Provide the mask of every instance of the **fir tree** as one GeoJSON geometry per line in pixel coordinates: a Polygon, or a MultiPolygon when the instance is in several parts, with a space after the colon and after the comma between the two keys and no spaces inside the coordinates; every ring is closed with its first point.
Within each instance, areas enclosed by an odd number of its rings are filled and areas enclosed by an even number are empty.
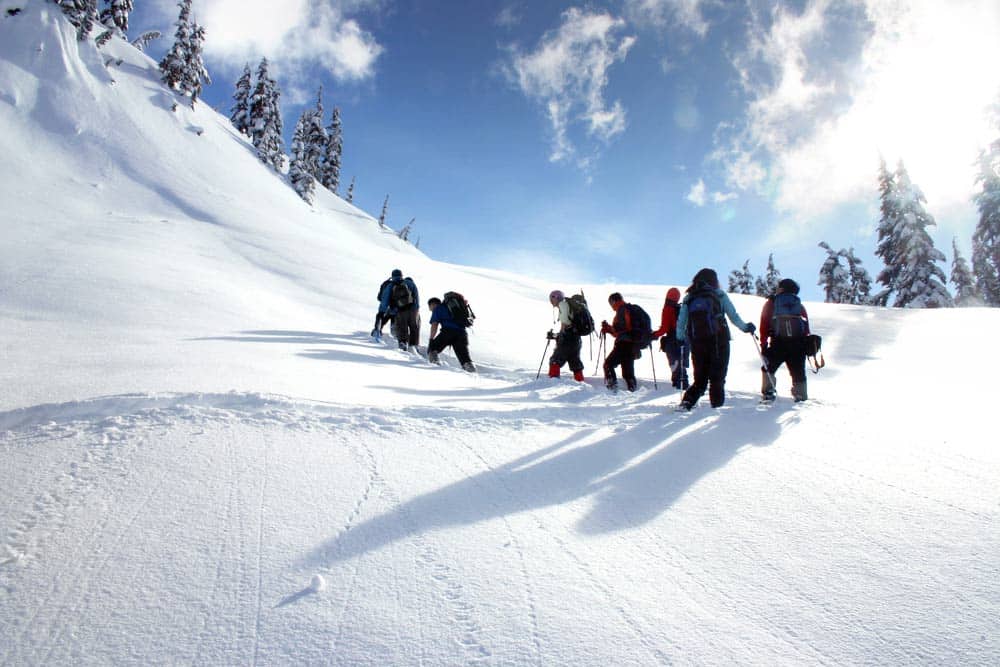
{"type": "Polygon", "coordinates": [[[131,42],[132,46],[141,52],[144,52],[149,43],[154,40],[158,39],[162,36],[160,32],[155,30],[147,31],[131,42]]]}
{"type": "MultiPolygon", "coordinates": [[[[323,186],[336,194],[339,187],[342,149],[342,131],[339,108],[335,107],[332,112],[331,123],[327,131],[327,141],[324,148],[321,175],[320,179],[323,186]]],[[[348,197],[351,197],[353,192],[353,178],[348,197]]]]}
{"type": "Polygon", "coordinates": [[[128,32],[129,16],[133,9],[133,0],[107,0],[107,6],[101,11],[100,18],[101,23],[110,28],[116,28],[123,36],[128,32]]]}
{"type": "Polygon", "coordinates": [[[77,39],[81,41],[87,40],[94,26],[98,21],[97,0],[56,0],[56,3],[73,26],[77,28],[77,39]]]}
{"type": "Polygon", "coordinates": [[[398,236],[402,241],[408,241],[409,234],[411,233],[412,227],[415,221],[415,218],[411,218],[411,220],[399,231],[398,236]]]}
{"type": "Polygon", "coordinates": [[[259,159],[270,166],[276,171],[280,172],[284,164],[284,151],[282,135],[283,130],[279,104],[280,94],[276,82],[269,76],[267,59],[263,57],[257,72],[257,82],[250,100],[250,135],[259,159]]]}
{"type": "Polygon", "coordinates": [[[347,192],[346,196],[346,200],[349,204],[353,202],[353,198],[355,183],[355,177],[353,176],[347,192]]]}
{"type": "Polygon", "coordinates": [[[745,261],[741,270],[734,270],[730,273],[729,280],[729,291],[733,293],[745,294],[746,295],[752,294],[753,282],[753,277],[748,267],[749,259],[745,261]]]}
{"type": "Polygon", "coordinates": [[[316,179],[322,182],[322,165],[327,139],[327,133],[323,125],[322,87],[317,94],[317,106],[305,116],[304,132],[305,152],[304,156],[306,167],[311,175],[316,179]]]}
{"type": "Polygon", "coordinates": [[[235,92],[233,96],[234,102],[231,112],[230,119],[235,129],[242,134],[250,136],[250,127],[249,114],[250,106],[249,102],[251,93],[252,81],[252,75],[249,63],[246,63],[243,74],[237,82],[235,92]]]}
{"type": "Polygon", "coordinates": [[[180,9],[178,19],[176,23],[175,39],[171,48],[159,63],[162,81],[170,88],[175,90],[179,89],[183,92],[188,92],[182,88],[188,80],[189,50],[191,46],[191,37],[192,29],[190,16],[191,8],[191,0],[180,0],[178,5],[180,9]]]}
{"type": "Polygon", "coordinates": [[[922,308],[951,307],[954,303],[945,285],[947,278],[936,262],[945,262],[946,258],[935,246],[926,228],[937,224],[924,207],[926,200],[919,188],[911,182],[905,167],[900,162],[895,175],[898,200],[898,219],[895,226],[898,253],[897,260],[899,270],[896,277],[895,287],[896,291],[895,307],[922,308]]]}
{"type": "Polygon", "coordinates": [[[389,195],[386,195],[382,209],[381,214],[378,220],[378,223],[381,228],[385,228],[386,224],[385,221],[386,221],[388,206],[389,195]]]}
{"type": "Polygon", "coordinates": [[[848,281],[846,303],[857,305],[866,305],[871,303],[871,292],[872,281],[867,271],[862,265],[862,260],[856,257],[853,247],[846,251],[842,249],[839,254],[847,261],[848,281]]]}
{"type": "Polygon", "coordinates": [[[184,90],[190,94],[192,107],[199,97],[201,93],[203,83],[211,85],[211,80],[204,63],[202,55],[205,36],[204,27],[196,24],[192,24],[191,38],[188,49],[188,59],[185,71],[184,90]]]}
{"type": "Polygon", "coordinates": [[[979,158],[979,171],[976,180],[982,189],[973,197],[979,211],[979,219],[972,238],[972,271],[975,277],[977,292],[985,304],[992,307],[1000,307],[1000,139],[990,145],[988,149],[981,152],[979,158]]]}
{"type": "Polygon", "coordinates": [[[289,171],[289,178],[295,191],[307,202],[311,204],[314,198],[315,179],[309,170],[308,160],[307,129],[310,122],[311,111],[306,111],[300,117],[295,128],[292,142],[289,171]]]}
{"type": "Polygon", "coordinates": [[[898,235],[895,228],[899,219],[899,205],[895,177],[887,168],[884,159],[881,158],[878,178],[880,198],[880,218],[878,226],[878,239],[875,254],[883,260],[884,267],[877,276],[877,280],[884,288],[872,298],[873,303],[884,306],[888,304],[888,299],[896,287],[896,281],[901,267],[898,235]]]}
{"type": "Polygon", "coordinates": [[[817,245],[827,251],[827,257],[820,269],[818,285],[823,287],[825,295],[825,303],[847,303],[849,298],[849,275],[840,262],[844,251],[835,251],[825,242],[821,242],[817,245]]]}
{"type": "Polygon", "coordinates": [[[773,257],[773,253],[769,254],[767,268],[763,277],[758,277],[755,284],[757,296],[766,297],[776,293],[781,274],[774,266],[773,257]]]}
{"type": "Polygon", "coordinates": [[[955,305],[960,306],[978,305],[981,301],[978,295],[972,273],[966,260],[961,255],[957,246],[957,240],[953,237],[953,259],[950,279],[955,288],[955,305]]]}

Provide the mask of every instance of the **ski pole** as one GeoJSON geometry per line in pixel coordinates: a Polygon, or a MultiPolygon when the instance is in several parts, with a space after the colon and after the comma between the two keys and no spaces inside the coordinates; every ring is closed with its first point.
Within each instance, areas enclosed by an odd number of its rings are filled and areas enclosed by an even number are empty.
{"type": "Polygon", "coordinates": [[[654,382],[654,390],[658,390],[658,388],[655,371],[655,365],[653,349],[651,342],[648,347],[651,363],[652,371],[654,382]]]}
{"type": "Polygon", "coordinates": [[[602,332],[600,340],[598,351],[597,365],[595,367],[594,375],[597,376],[599,367],[601,363],[601,352],[605,347],[605,340],[606,334],[602,332]]]}
{"type": "MultiPolygon", "coordinates": [[[[542,366],[543,365],[547,354],[547,350],[550,344],[552,339],[547,337],[547,341],[539,366],[538,371],[536,374],[536,380],[539,379],[542,366]]],[[[547,332],[551,335],[552,331],[547,332]]]]}

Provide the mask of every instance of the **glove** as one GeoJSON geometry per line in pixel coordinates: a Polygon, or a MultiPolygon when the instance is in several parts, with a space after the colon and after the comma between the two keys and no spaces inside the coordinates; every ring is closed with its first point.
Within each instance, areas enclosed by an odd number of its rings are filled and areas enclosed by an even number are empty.
{"type": "Polygon", "coordinates": [[[601,333],[604,334],[612,332],[612,328],[611,327],[606,320],[601,322],[601,333]]]}
{"type": "Polygon", "coordinates": [[[745,329],[744,327],[744,332],[748,333],[753,334],[756,332],[756,326],[751,322],[752,323],[747,323],[745,329]]]}
{"type": "Polygon", "coordinates": [[[547,340],[554,340],[557,338],[553,331],[549,330],[546,335],[547,340]]]}

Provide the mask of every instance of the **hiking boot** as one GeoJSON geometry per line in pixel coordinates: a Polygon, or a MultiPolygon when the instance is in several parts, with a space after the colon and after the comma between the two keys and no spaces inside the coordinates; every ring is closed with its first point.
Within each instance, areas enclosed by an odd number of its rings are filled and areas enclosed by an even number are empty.
{"type": "Polygon", "coordinates": [[[462,364],[462,368],[466,371],[470,373],[475,373],[477,370],[474,364],[470,361],[462,364]]]}
{"type": "Polygon", "coordinates": [[[628,391],[632,392],[636,391],[638,385],[636,379],[626,379],[626,384],[628,391]]]}
{"type": "Polygon", "coordinates": [[[676,409],[678,411],[689,411],[693,408],[693,404],[690,401],[682,400],[676,409]]]}
{"type": "Polygon", "coordinates": [[[795,402],[799,402],[808,400],[806,384],[805,382],[799,382],[792,385],[791,392],[795,402]]]}
{"type": "Polygon", "coordinates": [[[427,356],[427,360],[431,363],[437,364],[439,363],[438,354],[436,351],[428,350],[427,356]]]}
{"type": "Polygon", "coordinates": [[[548,372],[548,378],[560,378],[560,366],[556,364],[550,364],[548,372]]]}
{"type": "Polygon", "coordinates": [[[406,351],[408,350],[408,346],[406,342],[399,342],[398,346],[401,351],[406,351]]]}
{"type": "Polygon", "coordinates": [[[575,380],[579,382],[584,382],[585,380],[584,375],[582,370],[577,370],[579,371],[574,371],[573,375],[574,379],[575,380]]]}
{"type": "Polygon", "coordinates": [[[765,391],[762,395],[762,402],[773,402],[776,398],[776,393],[773,391],[765,391]]]}

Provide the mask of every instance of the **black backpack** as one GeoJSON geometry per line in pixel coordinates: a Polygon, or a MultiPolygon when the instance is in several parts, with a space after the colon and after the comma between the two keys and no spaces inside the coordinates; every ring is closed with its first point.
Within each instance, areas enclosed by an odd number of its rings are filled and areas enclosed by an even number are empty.
{"type": "Polygon", "coordinates": [[[595,328],[594,321],[583,294],[579,294],[571,296],[567,299],[571,324],[574,331],[581,336],[587,336],[594,332],[595,328]]]}
{"type": "Polygon", "coordinates": [[[710,339],[716,337],[720,332],[728,330],[720,301],[714,289],[709,286],[704,285],[688,296],[687,303],[688,316],[686,328],[686,335],[688,339],[693,341],[710,339]]]}
{"type": "Polygon", "coordinates": [[[629,311],[631,323],[631,329],[629,333],[633,341],[634,347],[637,352],[649,346],[652,338],[651,318],[645,310],[636,304],[625,304],[629,311]]]}
{"type": "Polygon", "coordinates": [[[414,304],[414,296],[406,280],[404,279],[392,284],[390,299],[390,306],[400,309],[408,308],[414,304]]]}
{"type": "Polygon", "coordinates": [[[806,329],[802,314],[802,305],[798,296],[787,292],[783,292],[773,297],[774,308],[771,324],[771,334],[777,338],[786,339],[797,339],[805,336],[806,329]]]}
{"type": "Polygon", "coordinates": [[[458,324],[463,327],[470,327],[474,324],[475,315],[465,298],[460,293],[449,291],[444,294],[442,304],[448,311],[452,319],[458,324]]]}

